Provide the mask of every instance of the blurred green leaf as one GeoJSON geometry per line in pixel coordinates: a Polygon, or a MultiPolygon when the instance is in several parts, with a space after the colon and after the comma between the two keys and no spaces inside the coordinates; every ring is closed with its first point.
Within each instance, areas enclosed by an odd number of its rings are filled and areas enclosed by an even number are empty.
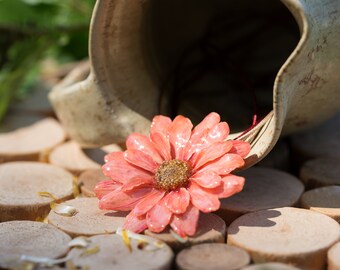
{"type": "Polygon", "coordinates": [[[72,60],[81,59],[87,57],[88,51],[88,36],[90,19],[95,0],[0,0],[0,120],[4,115],[11,101],[17,96],[23,96],[28,90],[28,86],[34,81],[40,61],[47,55],[52,56],[63,60],[67,59],[72,60]]]}

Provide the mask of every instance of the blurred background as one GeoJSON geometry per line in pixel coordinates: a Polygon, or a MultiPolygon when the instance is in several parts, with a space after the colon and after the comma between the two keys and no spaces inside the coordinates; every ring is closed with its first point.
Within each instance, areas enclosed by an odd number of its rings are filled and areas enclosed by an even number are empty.
{"type": "Polygon", "coordinates": [[[37,82],[48,88],[54,84],[69,72],[76,63],[88,57],[88,37],[90,20],[95,0],[0,0],[0,123],[7,113],[11,103],[22,100],[29,96],[38,87],[37,82]]]}

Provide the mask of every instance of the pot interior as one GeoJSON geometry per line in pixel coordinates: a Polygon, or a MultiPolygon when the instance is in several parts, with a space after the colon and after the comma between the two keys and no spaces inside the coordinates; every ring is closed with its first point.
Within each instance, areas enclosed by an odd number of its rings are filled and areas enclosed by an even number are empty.
{"type": "Polygon", "coordinates": [[[207,114],[212,111],[218,112],[224,121],[229,123],[233,133],[243,131],[251,126],[256,113],[258,121],[268,114],[273,108],[273,86],[276,75],[280,68],[294,49],[299,41],[300,35],[297,23],[288,9],[279,1],[254,0],[250,1],[240,0],[236,1],[214,0],[149,0],[144,24],[146,45],[144,49],[151,60],[151,64],[161,82],[159,86],[160,95],[159,104],[159,112],[173,117],[180,114],[190,117],[194,123],[198,123],[207,114]]]}

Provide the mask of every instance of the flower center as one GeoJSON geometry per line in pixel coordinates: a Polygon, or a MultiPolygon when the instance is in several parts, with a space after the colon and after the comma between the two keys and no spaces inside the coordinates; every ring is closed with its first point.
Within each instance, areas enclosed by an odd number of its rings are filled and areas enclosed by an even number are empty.
{"type": "Polygon", "coordinates": [[[181,187],[185,187],[188,185],[191,172],[189,164],[180,160],[174,159],[175,160],[166,161],[162,163],[155,174],[156,178],[156,188],[167,191],[174,190],[181,187]]]}

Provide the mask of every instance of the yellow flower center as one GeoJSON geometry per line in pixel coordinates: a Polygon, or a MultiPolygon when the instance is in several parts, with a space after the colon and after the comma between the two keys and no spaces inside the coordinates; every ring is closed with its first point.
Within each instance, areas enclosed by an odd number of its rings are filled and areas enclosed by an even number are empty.
{"type": "Polygon", "coordinates": [[[166,161],[161,164],[157,171],[155,175],[156,179],[156,188],[167,191],[174,190],[181,187],[185,187],[188,185],[191,172],[189,164],[180,160],[174,159],[175,160],[166,161]]]}

